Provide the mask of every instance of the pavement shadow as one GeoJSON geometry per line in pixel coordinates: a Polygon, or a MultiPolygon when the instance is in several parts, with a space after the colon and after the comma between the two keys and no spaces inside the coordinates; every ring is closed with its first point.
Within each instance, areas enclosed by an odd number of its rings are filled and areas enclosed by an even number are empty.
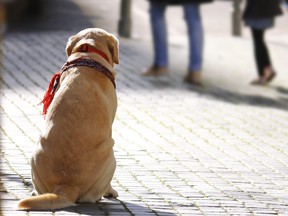
{"type": "Polygon", "coordinates": [[[287,95],[288,95],[288,89],[283,87],[277,86],[275,89],[280,93],[287,95]]]}
{"type": "MultiPolygon", "coordinates": [[[[148,207],[129,202],[125,202],[119,199],[104,199],[97,203],[78,203],[77,206],[66,208],[56,212],[59,213],[62,211],[65,212],[76,212],[82,215],[92,215],[90,216],[99,215],[122,215],[123,213],[127,213],[130,215],[159,215],[172,216],[176,216],[176,214],[172,213],[162,210],[154,210],[148,207]]],[[[145,205],[144,203],[141,204],[145,205]]],[[[161,208],[161,206],[158,207],[161,208]]]]}
{"type": "Polygon", "coordinates": [[[26,5],[20,4],[18,2],[27,2],[29,1],[15,0],[9,5],[7,2],[8,24],[7,32],[11,32],[52,31],[79,31],[84,28],[88,28],[93,26],[88,17],[86,17],[78,6],[73,1],[63,0],[29,0],[31,2],[29,6],[28,2],[26,5]]]}
{"type": "MultiPolygon", "coordinates": [[[[286,98],[288,93],[288,89],[285,89],[281,87],[275,87],[279,93],[279,97],[275,98],[255,93],[240,93],[235,90],[235,91],[219,87],[214,85],[213,80],[208,83],[204,87],[200,87],[187,84],[180,81],[176,84],[174,79],[168,77],[164,79],[154,78],[152,77],[148,79],[146,78],[142,78],[154,89],[166,91],[164,90],[169,89],[180,89],[192,91],[209,98],[237,105],[243,104],[248,105],[262,107],[272,108],[284,110],[288,110],[288,98],[286,98]]],[[[141,75],[136,74],[140,77],[141,75]]],[[[271,86],[270,88],[275,88],[271,86]]],[[[138,85],[139,87],[142,85],[138,85]]]]}
{"type": "Polygon", "coordinates": [[[266,96],[254,94],[250,94],[240,93],[218,87],[212,86],[207,86],[207,88],[202,89],[190,87],[191,90],[196,91],[200,94],[203,94],[209,97],[225,102],[231,103],[236,105],[239,104],[243,104],[253,106],[272,108],[280,109],[283,110],[287,110],[288,106],[288,100],[282,97],[277,98],[273,98],[266,96]]]}

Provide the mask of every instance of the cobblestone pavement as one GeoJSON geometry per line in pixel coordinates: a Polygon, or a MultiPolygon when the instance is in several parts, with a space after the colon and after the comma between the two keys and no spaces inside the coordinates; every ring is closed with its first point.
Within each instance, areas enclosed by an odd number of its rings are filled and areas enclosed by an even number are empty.
{"type": "Polygon", "coordinates": [[[151,45],[149,41],[120,39],[120,64],[117,68],[117,90],[119,105],[113,128],[113,136],[116,142],[115,149],[117,168],[112,184],[119,194],[118,199],[110,200],[105,199],[95,204],[82,203],[77,206],[54,212],[47,211],[37,212],[15,212],[14,207],[18,200],[30,195],[32,189],[30,174],[29,158],[37,141],[44,122],[39,103],[53,73],[57,72],[66,60],[64,49],[69,36],[76,33],[76,29],[62,31],[58,30],[7,33],[4,39],[1,86],[1,195],[2,201],[1,206],[3,215],[133,215],[145,216],[160,215],[166,216],[188,215],[288,215],[288,129],[288,94],[286,73],[287,69],[287,46],[269,44],[279,73],[275,81],[268,87],[255,87],[247,85],[253,77],[254,63],[252,57],[250,40],[227,37],[207,37],[204,72],[205,88],[197,88],[181,83],[185,72],[187,51],[182,43],[171,47],[171,53],[177,53],[171,60],[171,73],[168,77],[145,78],[140,75],[142,69],[151,63],[151,45]]]}

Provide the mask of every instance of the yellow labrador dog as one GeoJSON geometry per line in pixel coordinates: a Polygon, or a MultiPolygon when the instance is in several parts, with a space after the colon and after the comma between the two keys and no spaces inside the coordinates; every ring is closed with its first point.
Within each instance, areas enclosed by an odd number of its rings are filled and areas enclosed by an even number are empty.
{"type": "Polygon", "coordinates": [[[31,159],[32,180],[36,195],[22,200],[18,204],[18,210],[26,210],[57,209],[72,206],[77,202],[96,202],[103,197],[118,197],[117,193],[110,185],[116,166],[113,150],[114,141],[112,137],[112,124],[115,116],[117,105],[117,99],[115,89],[115,78],[114,63],[118,64],[118,40],[112,35],[101,29],[95,28],[88,28],[69,38],[66,49],[68,59],[58,76],[50,84],[50,90],[43,100],[46,117],[46,129],[40,139],[39,144],[31,159]]]}

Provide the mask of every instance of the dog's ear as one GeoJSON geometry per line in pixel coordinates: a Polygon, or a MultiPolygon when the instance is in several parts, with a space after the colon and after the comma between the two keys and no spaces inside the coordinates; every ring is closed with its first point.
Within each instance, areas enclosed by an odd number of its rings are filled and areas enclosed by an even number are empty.
{"type": "Polygon", "coordinates": [[[77,38],[79,38],[75,35],[73,36],[71,36],[68,40],[66,47],[66,54],[68,58],[70,56],[75,45],[78,41],[77,38]]]}
{"type": "Polygon", "coordinates": [[[108,48],[111,54],[113,62],[116,64],[119,64],[119,44],[118,40],[114,35],[110,35],[110,39],[108,43],[108,48]]]}

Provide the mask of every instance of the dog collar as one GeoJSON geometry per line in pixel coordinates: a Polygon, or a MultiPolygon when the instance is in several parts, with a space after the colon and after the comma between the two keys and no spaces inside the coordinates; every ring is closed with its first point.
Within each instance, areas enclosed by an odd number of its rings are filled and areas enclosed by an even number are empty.
{"type": "Polygon", "coordinates": [[[80,66],[84,66],[88,67],[93,68],[102,73],[108,77],[112,83],[115,89],[116,89],[116,85],[114,76],[110,70],[98,62],[89,58],[77,58],[77,59],[67,62],[64,64],[61,70],[61,73],[63,73],[67,70],[73,67],[80,66]]]}
{"type": "Polygon", "coordinates": [[[43,102],[43,115],[47,115],[46,114],[51,103],[54,97],[56,91],[59,85],[59,82],[62,74],[69,69],[75,67],[80,66],[84,66],[88,67],[93,68],[101,73],[102,73],[108,77],[112,83],[115,89],[116,89],[116,85],[114,76],[110,70],[98,62],[94,60],[87,58],[78,58],[76,59],[71,61],[67,61],[63,66],[60,72],[54,74],[50,82],[47,90],[44,96],[42,101],[39,103],[42,104],[43,102]]]}
{"type": "Polygon", "coordinates": [[[107,55],[103,52],[95,48],[90,46],[91,45],[85,44],[80,47],[80,52],[91,52],[95,53],[99,55],[103,58],[108,62],[109,62],[109,59],[107,55]]]}

